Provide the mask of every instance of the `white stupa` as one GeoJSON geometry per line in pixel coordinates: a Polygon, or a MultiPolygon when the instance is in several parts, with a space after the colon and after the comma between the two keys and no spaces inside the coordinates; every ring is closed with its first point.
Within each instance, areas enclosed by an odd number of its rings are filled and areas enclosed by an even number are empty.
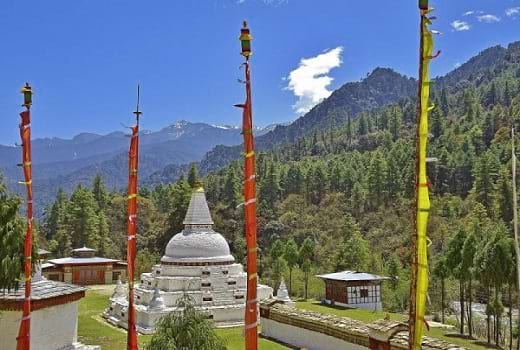
{"type": "MultiPolygon", "coordinates": [[[[159,265],[155,265],[152,272],[141,274],[140,284],[135,288],[136,314],[137,331],[146,334],[152,333],[159,318],[166,314],[175,311],[178,301],[186,295],[192,299],[196,307],[214,321],[217,327],[221,327],[242,325],[244,321],[247,276],[241,264],[237,263],[230,253],[229,245],[223,236],[213,230],[213,221],[206,200],[204,190],[200,187],[193,192],[184,222],[184,230],[171,238],[159,265]]],[[[127,328],[127,298],[120,298],[120,290],[110,300],[109,308],[105,312],[104,317],[113,324],[127,328]]],[[[258,285],[258,300],[266,299],[272,296],[272,288],[262,285],[258,285]]]]}
{"type": "Polygon", "coordinates": [[[276,295],[275,299],[291,307],[294,307],[295,305],[294,301],[292,301],[288,292],[288,290],[284,281],[282,277],[282,279],[280,285],[277,292],[277,297],[276,295]]]}

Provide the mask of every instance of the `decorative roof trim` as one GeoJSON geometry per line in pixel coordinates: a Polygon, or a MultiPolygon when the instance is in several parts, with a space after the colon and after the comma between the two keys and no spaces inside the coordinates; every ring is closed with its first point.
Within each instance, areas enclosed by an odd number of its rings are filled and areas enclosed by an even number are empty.
{"type": "MultiPolygon", "coordinates": [[[[44,299],[35,300],[31,300],[31,310],[34,311],[43,309],[55,306],[70,303],[82,299],[85,295],[85,290],[82,290],[71,293],[73,294],[62,295],[50,298],[44,299]]],[[[23,307],[23,299],[14,300],[10,300],[0,299],[0,310],[5,311],[21,311],[23,307]]]]}

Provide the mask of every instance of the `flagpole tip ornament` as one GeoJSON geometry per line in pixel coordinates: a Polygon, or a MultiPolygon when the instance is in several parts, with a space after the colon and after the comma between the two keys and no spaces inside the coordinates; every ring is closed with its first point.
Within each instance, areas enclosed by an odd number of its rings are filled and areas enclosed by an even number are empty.
{"type": "Polygon", "coordinates": [[[24,87],[21,90],[21,92],[24,96],[24,103],[25,104],[21,105],[29,109],[32,104],[32,94],[33,96],[32,87],[28,84],[30,83],[26,83],[24,87]]]}
{"type": "Polygon", "coordinates": [[[139,118],[142,113],[139,108],[140,106],[140,84],[137,84],[137,102],[136,109],[133,113],[136,117],[138,121],[139,119],[139,118]]]}
{"type": "Polygon", "coordinates": [[[247,25],[247,21],[243,20],[243,26],[241,30],[241,34],[239,38],[241,42],[241,55],[245,57],[247,60],[252,55],[251,46],[252,37],[250,34],[250,30],[247,25]]]}
{"type": "Polygon", "coordinates": [[[428,10],[429,6],[428,4],[428,0],[419,0],[419,8],[422,10],[428,10]]]}

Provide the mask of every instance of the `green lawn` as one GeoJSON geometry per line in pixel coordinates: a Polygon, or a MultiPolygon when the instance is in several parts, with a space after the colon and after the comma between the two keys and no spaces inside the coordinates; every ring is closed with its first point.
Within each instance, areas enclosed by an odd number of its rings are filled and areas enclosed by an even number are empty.
{"type": "MultiPolygon", "coordinates": [[[[390,319],[403,321],[407,320],[407,316],[400,314],[389,313],[381,311],[377,312],[361,309],[349,309],[324,305],[317,301],[307,301],[305,302],[296,302],[297,308],[312,311],[346,317],[362,321],[366,323],[370,323],[383,318],[387,315],[389,315],[390,319]]],[[[483,350],[487,348],[477,344],[473,341],[468,340],[455,337],[449,337],[445,336],[445,330],[438,328],[431,328],[425,335],[440,339],[475,350],[483,350]]]]}
{"type": "MultiPolygon", "coordinates": [[[[100,345],[103,350],[122,350],[126,349],[126,330],[111,326],[102,319],[101,314],[108,304],[109,295],[100,291],[87,291],[86,296],[80,301],[78,335],[79,341],[85,344],[96,345],[100,345]]],[[[244,339],[242,335],[242,328],[229,328],[227,329],[218,329],[217,333],[227,341],[228,349],[233,350],[240,350],[244,349],[244,339]]],[[[271,341],[260,339],[259,346],[260,350],[287,350],[288,348],[271,341]]],[[[143,335],[139,337],[139,344],[142,346],[149,342],[150,336],[143,335]]]]}
{"type": "MultiPolygon", "coordinates": [[[[108,299],[110,294],[103,290],[87,291],[86,297],[81,300],[79,311],[79,321],[78,336],[80,341],[86,344],[101,345],[103,350],[124,350],[126,347],[126,331],[120,328],[114,327],[103,321],[101,314],[108,304],[108,299]]],[[[309,301],[305,302],[297,302],[297,307],[303,309],[352,318],[369,323],[383,318],[388,314],[385,312],[376,312],[360,309],[347,309],[339,307],[334,307],[322,305],[316,301],[309,301]]],[[[242,350],[244,341],[242,334],[242,328],[230,328],[226,329],[218,329],[217,333],[227,341],[228,349],[233,350],[242,350]]],[[[478,345],[474,342],[463,339],[450,337],[446,337],[443,330],[439,328],[432,328],[426,335],[445,340],[471,349],[480,350],[486,349],[485,347],[478,345]]],[[[264,339],[260,339],[260,350],[287,350],[288,348],[271,341],[264,339]]],[[[389,313],[390,319],[403,321],[407,318],[403,315],[389,313]]],[[[141,346],[145,345],[150,340],[150,336],[139,336],[139,342],[141,346]]]]}

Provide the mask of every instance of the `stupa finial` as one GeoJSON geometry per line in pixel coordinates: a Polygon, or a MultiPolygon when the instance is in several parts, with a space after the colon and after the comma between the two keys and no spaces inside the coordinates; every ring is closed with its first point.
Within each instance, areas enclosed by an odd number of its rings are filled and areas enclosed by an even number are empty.
{"type": "Polygon", "coordinates": [[[188,209],[183,223],[186,226],[206,226],[214,224],[210,213],[205,194],[202,182],[198,180],[195,183],[188,209]]]}

